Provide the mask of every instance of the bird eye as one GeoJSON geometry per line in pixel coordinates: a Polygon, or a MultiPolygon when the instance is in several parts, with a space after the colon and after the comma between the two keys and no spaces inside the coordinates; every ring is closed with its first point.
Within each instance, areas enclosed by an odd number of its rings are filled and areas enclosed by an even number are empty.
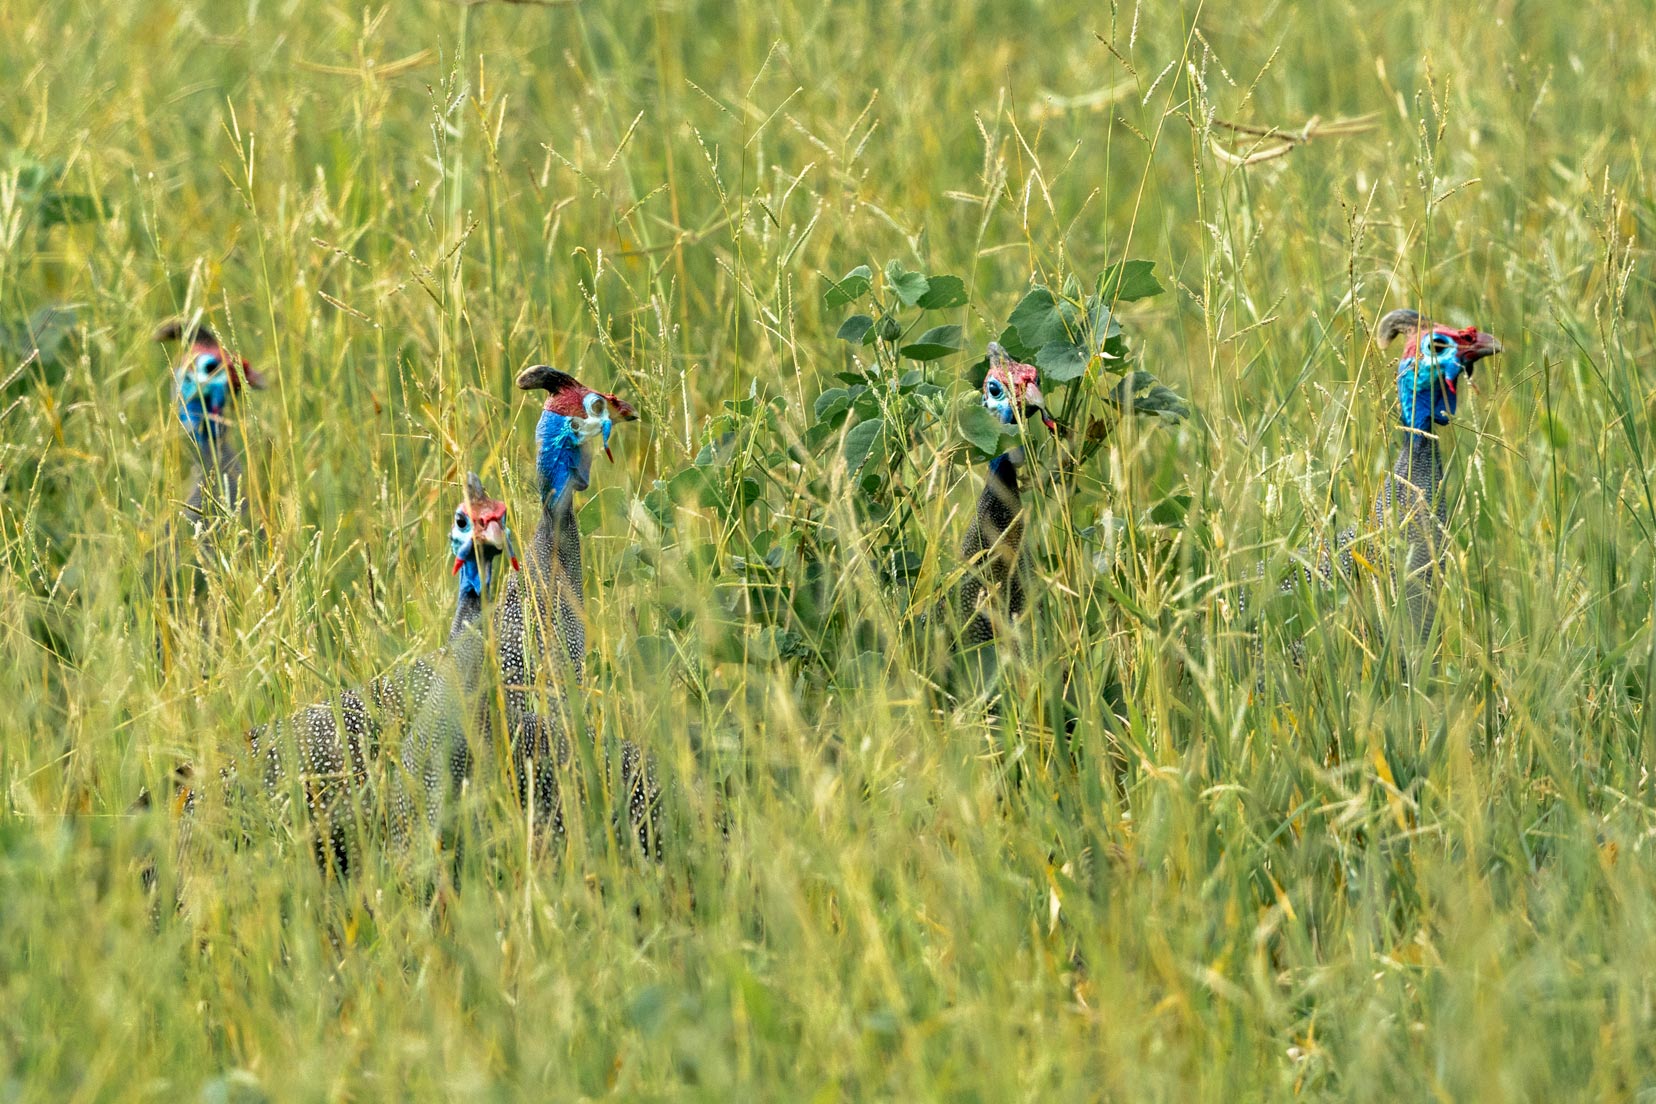
{"type": "Polygon", "coordinates": [[[468,529],[470,525],[470,520],[464,510],[456,510],[455,523],[456,527],[462,530],[468,529]]]}
{"type": "Polygon", "coordinates": [[[1000,383],[995,380],[991,380],[988,385],[988,393],[993,397],[999,398],[1003,393],[1003,389],[1000,383]]]}

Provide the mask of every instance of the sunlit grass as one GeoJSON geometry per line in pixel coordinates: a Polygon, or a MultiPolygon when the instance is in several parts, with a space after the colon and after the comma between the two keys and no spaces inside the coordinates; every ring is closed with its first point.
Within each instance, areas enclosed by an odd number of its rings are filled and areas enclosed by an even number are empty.
{"type": "Polygon", "coordinates": [[[1626,4],[1159,7],[803,5],[144,5],[0,7],[0,63],[12,77],[0,115],[0,542],[0,1099],[585,1097],[747,1099],[1634,1099],[1656,1090],[1651,960],[1656,959],[1655,735],[1642,698],[1655,680],[1649,150],[1656,37],[1626,4]],[[302,825],[257,808],[205,812],[182,853],[171,815],[127,811],[181,762],[222,763],[246,729],[437,647],[452,609],[445,536],[459,476],[474,468],[507,497],[521,539],[534,524],[533,400],[510,386],[520,367],[546,360],[632,400],[646,420],[620,429],[585,508],[591,653],[578,772],[589,790],[555,856],[534,856],[500,755],[483,754],[467,803],[473,827],[455,892],[432,899],[381,853],[345,885],[316,869],[302,825]],[[946,698],[918,615],[959,576],[955,553],[980,474],[927,452],[906,473],[922,566],[911,593],[887,585],[837,447],[763,475],[764,500],[736,519],[684,502],[664,527],[642,499],[696,457],[724,401],[786,399],[779,433],[798,435],[848,355],[821,279],[884,258],[965,279],[967,340],[990,341],[1031,281],[1087,280],[1123,257],[1153,258],[1169,293],[1124,312],[1135,353],[1196,408],[1184,426],[1126,425],[1082,472],[1061,475],[1050,444],[1031,452],[1034,598],[995,710],[946,698]],[[1257,647],[1237,591],[1366,512],[1395,448],[1393,359],[1371,341],[1373,320],[1405,304],[1504,339],[1450,434],[1453,522],[1436,673],[1404,686],[1389,588],[1291,594],[1268,604],[1257,647]],[[157,600],[148,574],[190,469],[153,323],[200,309],[274,381],[243,410],[257,537],[227,547],[197,602],[157,600]],[[735,562],[766,552],[766,529],[828,549],[831,632],[779,660],[747,629],[735,562]],[[626,736],[649,748],[669,789],[665,859],[651,864],[617,843],[603,748],[626,736]],[[1374,125],[1242,169],[1213,151],[1214,119],[1286,129],[1373,113],[1374,125]],[[73,308],[61,342],[34,358],[28,321],[52,304],[73,308]],[[86,201],[102,218],[54,222],[40,188],[86,201]],[[1176,495],[1191,498],[1176,526],[1150,513],[1176,495]]]}

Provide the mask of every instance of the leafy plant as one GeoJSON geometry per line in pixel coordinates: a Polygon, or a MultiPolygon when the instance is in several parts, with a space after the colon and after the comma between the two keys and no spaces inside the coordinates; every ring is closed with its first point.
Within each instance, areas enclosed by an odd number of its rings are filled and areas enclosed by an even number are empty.
{"type": "MultiPolygon", "coordinates": [[[[721,596],[712,616],[676,618],[665,630],[709,633],[705,655],[760,663],[793,662],[832,653],[849,639],[868,635],[829,585],[852,565],[836,526],[837,509],[847,509],[875,546],[869,550],[885,585],[904,589],[915,580],[934,534],[922,531],[915,509],[916,493],[940,463],[980,462],[1006,451],[1016,433],[983,407],[979,390],[987,359],[960,363],[968,347],[964,327],[944,314],[968,306],[966,283],[956,275],[913,272],[894,260],[878,270],[863,264],[822,285],[825,307],[851,310],[837,330],[848,354],[833,383],[802,410],[753,386],[745,398],[729,401],[703,425],[700,446],[690,463],[656,481],[643,504],[662,532],[659,549],[633,548],[628,561],[633,570],[654,571],[656,556],[666,556],[721,596]],[[716,527],[711,534],[682,532],[685,510],[716,527]]],[[[1161,292],[1149,262],[1130,261],[1104,272],[1091,295],[1080,297],[1073,287],[1032,287],[1015,306],[997,338],[1012,356],[1041,367],[1049,400],[1064,419],[1087,416],[1087,428],[1064,456],[1086,458],[1103,442],[1108,428],[1129,411],[1175,422],[1188,412],[1183,399],[1134,362],[1114,306],[1161,292]]],[[[653,637],[645,650],[665,655],[672,649],[653,637]]]]}
{"type": "Polygon", "coordinates": [[[14,150],[9,159],[11,172],[22,208],[32,214],[32,220],[44,229],[54,225],[101,220],[107,214],[98,197],[89,193],[69,190],[64,187],[68,169],[61,163],[46,163],[14,150]]]}

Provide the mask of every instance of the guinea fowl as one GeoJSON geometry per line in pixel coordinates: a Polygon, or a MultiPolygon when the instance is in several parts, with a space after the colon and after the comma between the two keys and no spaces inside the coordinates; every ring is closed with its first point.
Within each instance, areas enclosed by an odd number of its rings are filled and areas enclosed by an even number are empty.
{"type": "MultiPolygon", "coordinates": [[[[1409,654],[1427,641],[1435,620],[1438,573],[1449,549],[1448,502],[1443,490],[1444,463],[1435,426],[1448,424],[1458,406],[1458,381],[1471,378],[1478,362],[1501,351],[1500,341],[1475,327],[1456,329],[1434,324],[1412,309],[1397,309],[1380,318],[1376,334],[1382,346],[1407,336],[1397,372],[1400,428],[1404,437],[1398,455],[1377,494],[1372,513],[1378,541],[1360,538],[1354,526],[1344,529],[1314,557],[1302,552],[1299,566],[1277,587],[1280,593],[1292,592],[1301,582],[1327,587],[1339,579],[1355,580],[1357,552],[1367,552],[1364,562],[1391,579],[1403,596],[1413,637],[1404,651],[1403,670],[1409,670],[1409,654]]],[[[1304,660],[1304,640],[1293,640],[1295,664],[1304,660]]],[[[1249,607],[1246,589],[1240,594],[1244,614],[1249,607]]],[[[1256,631],[1253,645],[1257,656],[1262,646],[1256,631]]],[[[1266,568],[1261,563],[1255,575],[1263,577],[1266,568]]]]}
{"type": "MultiPolygon", "coordinates": [[[[961,549],[968,569],[956,592],[956,613],[963,627],[961,642],[964,649],[978,648],[993,641],[1025,608],[1023,539],[1024,523],[1018,473],[1025,459],[1021,445],[990,460],[987,478],[961,549]]],[[[1056,431],[1057,425],[1046,409],[1036,367],[1014,361],[998,343],[988,345],[989,367],[983,383],[983,405],[1005,425],[1017,424],[1033,411],[1049,430],[1056,431]]]]}
{"type": "Polygon", "coordinates": [[[153,335],[157,342],[168,343],[187,339],[187,348],[175,372],[175,390],[179,419],[194,441],[196,457],[183,517],[201,527],[218,514],[247,514],[247,504],[242,495],[243,466],[239,437],[230,416],[244,388],[263,389],[267,382],[244,358],[227,353],[210,327],[204,323],[186,323],[174,319],[160,326],[153,335]]]}
{"type": "Polygon", "coordinates": [[[1476,363],[1502,350],[1499,340],[1474,326],[1457,330],[1432,323],[1411,309],[1389,311],[1380,321],[1377,334],[1382,344],[1407,337],[1397,374],[1401,426],[1404,438],[1397,460],[1378,493],[1374,507],[1374,521],[1383,533],[1399,533],[1403,543],[1401,588],[1418,644],[1428,637],[1435,621],[1437,577],[1449,545],[1447,498],[1443,492],[1444,463],[1435,426],[1448,424],[1457,409],[1459,380],[1472,378],[1476,363]]]}
{"type": "MultiPolygon", "coordinates": [[[[521,390],[544,390],[548,394],[537,425],[537,481],[543,511],[526,553],[528,571],[511,579],[496,614],[496,635],[507,722],[520,799],[542,839],[562,834],[564,826],[557,774],[569,751],[562,718],[571,705],[556,674],[562,668],[572,686],[583,682],[586,645],[581,537],[574,506],[575,494],[589,487],[593,454],[600,446],[606,454],[614,422],[637,420],[635,408],[617,396],[592,390],[567,373],[543,364],[523,370],[515,382],[521,390]],[[541,679],[546,678],[544,709],[538,708],[532,695],[541,679]],[[556,641],[555,650],[544,647],[547,640],[556,641]]],[[[621,784],[627,796],[627,818],[647,852],[658,840],[659,790],[652,765],[632,741],[621,742],[621,784]]]]}
{"type": "MultiPolygon", "coordinates": [[[[307,708],[288,719],[254,728],[246,736],[248,760],[262,764],[262,783],[267,792],[281,796],[291,774],[315,826],[319,860],[348,872],[356,838],[353,830],[358,819],[383,823],[398,851],[404,848],[417,819],[438,830],[447,805],[471,770],[470,735],[487,733],[489,701],[482,684],[487,649],[481,622],[484,601],[491,588],[496,560],[505,555],[516,566],[503,503],[490,499],[476,474],[467,474],[464,497],[454,514],[449,540],[459,589],[446,647],[400,671],[307,708]],[[394,761],[381,761],[386,739],[398,740],[394,761]]],[[[181,801],[186,812],[194,806],[194,793],[186,792],[181,801]]]]}

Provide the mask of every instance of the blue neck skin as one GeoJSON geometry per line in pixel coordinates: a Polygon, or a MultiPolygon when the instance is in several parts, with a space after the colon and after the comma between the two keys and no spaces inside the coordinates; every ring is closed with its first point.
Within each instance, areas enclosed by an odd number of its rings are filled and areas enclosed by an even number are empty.
{"type": "Polygon", "coordinates": [[[224,427],[223,414],[224,402],[214,403],[211,391],[207,393],[194,392],[186,396],[181,395],[178,412],[180,421],[189,433],[199,449],[210,453],[224,427]]]}
{"type": "Polygon", "coordinates": [[[543,411],[537,427],[537,470],[543,507],[548,510],[554,510],[570,490],[585,490],[590,483],[591,455],[585,444],[590,435],[585,422],[550,411],[543,411]]]}
{"type": "Polygon", "coordinates": [[[218,357],[203,354],[179,371],[177,379],[178,412],[180,420],[202,451],[211,451],[223,427],[223,416],[230,402],[230,384],[227,374],[222,371],[218,357]]]}
{"type": "Polygon", "coordinates": [[[1423,338],[1416,356],[1403,358],[1398,367],[1398,389],[1400,405],[1400,422],[1404,428],[1422,433],[1429,433],[1436,425],[1447,425],[1457,409],[1457,383],[1464,369],[1455,346],[1451,342],[1442,348],[1436,348],[1430,338],[1423,338]]]}
{"type": "Polygon", "coordinates": [[[461,558],[458,572],[460,592],[462,597],[482,598],[484,589],[483,580],[474,555],[469,552],[461,558]]]}

